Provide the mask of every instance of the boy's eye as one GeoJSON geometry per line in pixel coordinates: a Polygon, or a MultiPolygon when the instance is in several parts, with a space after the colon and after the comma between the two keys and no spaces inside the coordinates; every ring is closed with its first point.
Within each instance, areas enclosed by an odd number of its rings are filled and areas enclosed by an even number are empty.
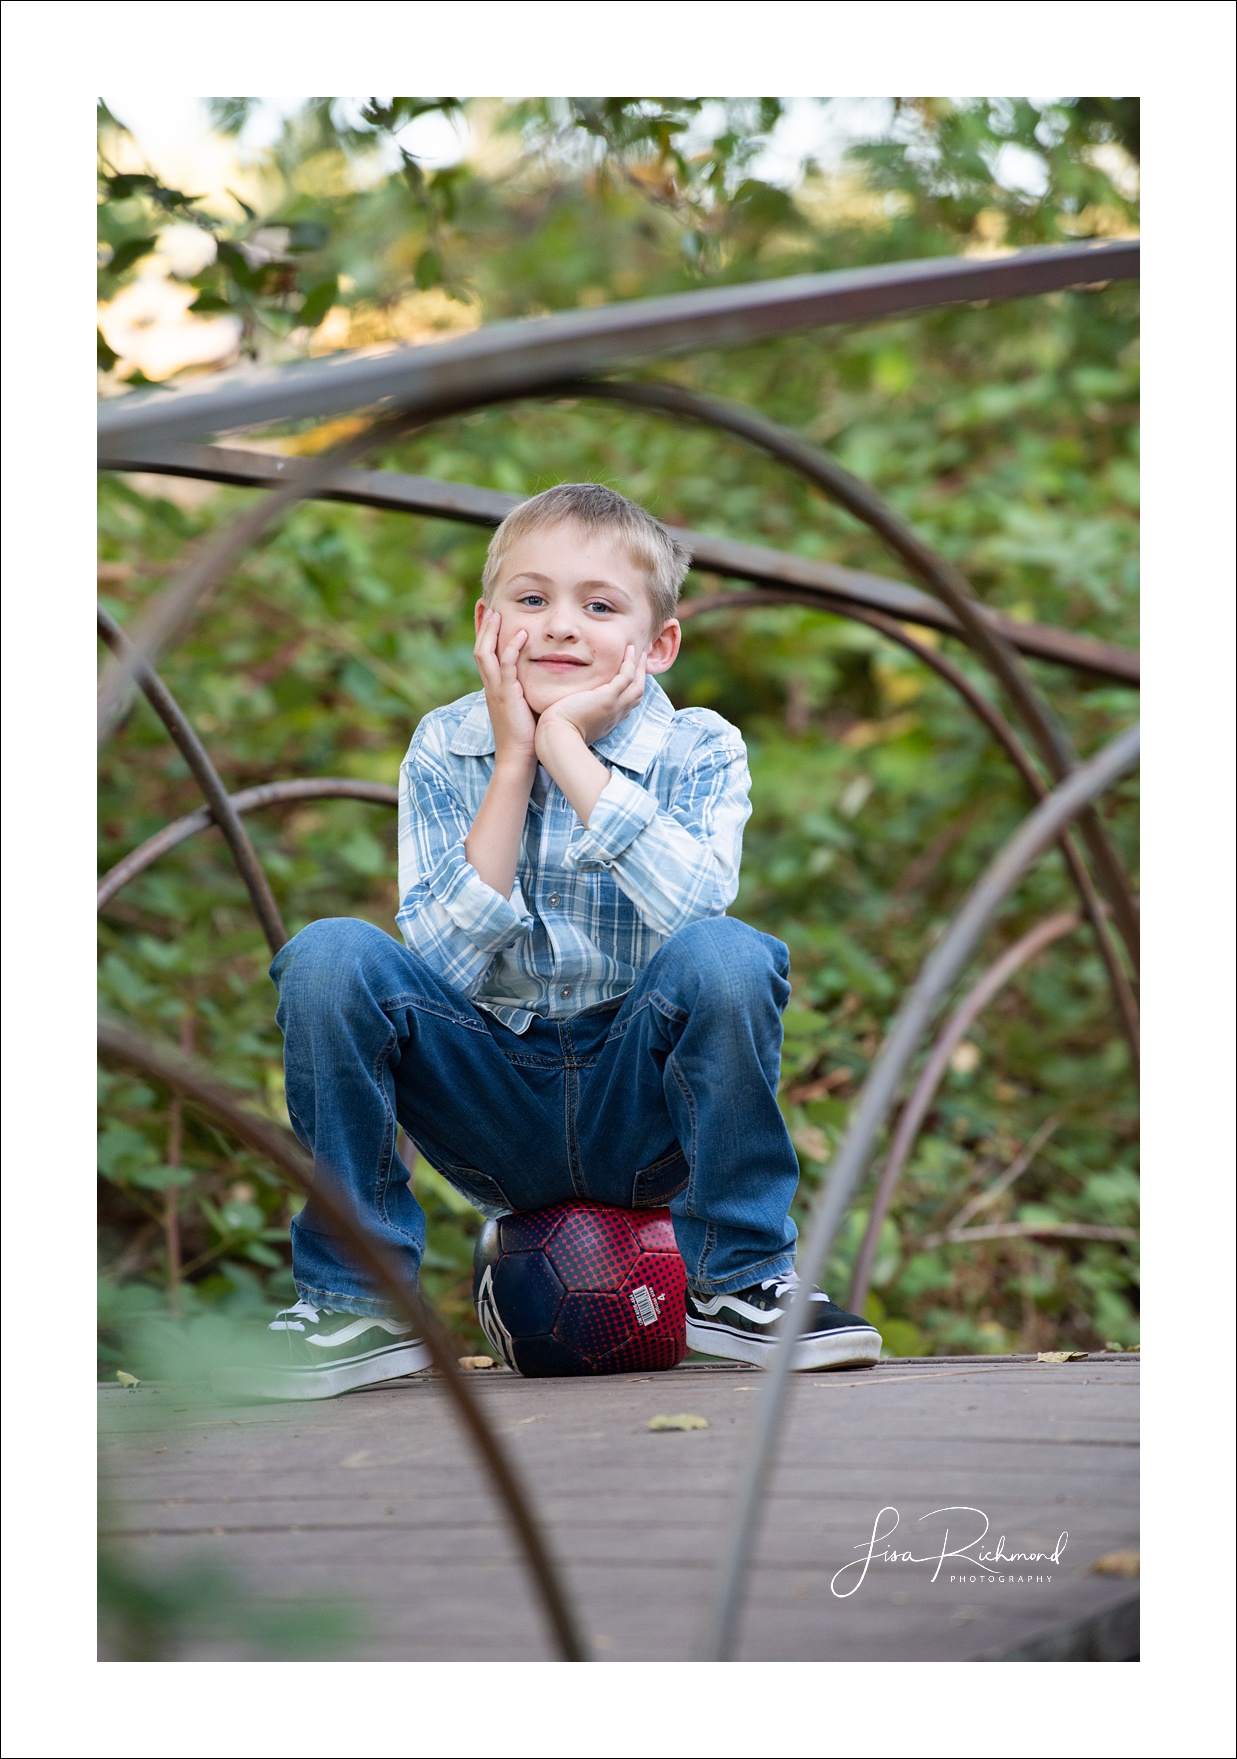
{"type": "Polygon", "coordinates": [[[522,605],[531,608],[538,608],[544,605],[546,601],[542,595],[532,593],[521,596],[518,602],[522,605]]]}
{"type": "Polygon", "coordinates": [[[587,601],[586,608],[589,612],[611,613],[614,607],[605,601],[599,600],[587,601]]]}

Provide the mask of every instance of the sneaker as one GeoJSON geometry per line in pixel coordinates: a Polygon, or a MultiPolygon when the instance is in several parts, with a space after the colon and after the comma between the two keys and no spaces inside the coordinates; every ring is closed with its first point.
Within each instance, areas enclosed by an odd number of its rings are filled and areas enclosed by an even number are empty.
{"type": "MultiPolygon", "coordinates": [[[[707,1298],[688,1290],[686,1298],[686,1339],[689,1349],[706,1354],[734,1359],[762,1366],[767,1364],[776,1348],[779,1323],[789,1310],[799,1280],[793,1270],[743,1290],[707,1298]]],[[[883,1340],[878,1331],[863,1319],[842,1309],[818,1290],[812,1294],[808,1322],[795,1347],[792,1367],[798,1371],[871,1365],[879,1360],[883,1340]]]]}
{"type": "Polygon", "coordinates": [[[406,1323],[396,1318],[317,1309],[304,1300],[279,1313],[258,1341],[249,1363],[213,1370],[210,1381],[216,1394],[246,1398],[300,1400],[320,1399],[414,1373],[430,1365],[430,1351],[406,1323]]]}

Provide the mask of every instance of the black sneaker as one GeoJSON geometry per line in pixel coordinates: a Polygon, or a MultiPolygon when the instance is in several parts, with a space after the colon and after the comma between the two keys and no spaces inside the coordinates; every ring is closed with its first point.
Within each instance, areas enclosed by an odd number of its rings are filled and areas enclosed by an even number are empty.
{"type": "MultiPolygon", "coordinates": [[[[686,1340],[690,1350],[743,1361],[766,1366],[776,1347],[779,1323],[789,1310],[799,1280],[793,1270],[740,1291],[706,1298],[688,1290],[686,1298],[686,1340]]],[[[811,1297],[810,1318],[796,1345],[792,1367],[798,1371],[871,1365],[880,1359],[882,1336],[868,1322],[834,1304],[827,1295],[817,1290],[811,1297]]]]}
{"type": "Polygon", "coordinates": [[[321,1399],[416,1372],[430,1365],[429,1349],[401,1319],[318,1310],[307,1301],[300,1301],[280,1313],[255,1343],[253,1355],[246,1364],[213,1370],[210,1381],[215,1392],[226,1397],[297,1400],[321,1399]]]}

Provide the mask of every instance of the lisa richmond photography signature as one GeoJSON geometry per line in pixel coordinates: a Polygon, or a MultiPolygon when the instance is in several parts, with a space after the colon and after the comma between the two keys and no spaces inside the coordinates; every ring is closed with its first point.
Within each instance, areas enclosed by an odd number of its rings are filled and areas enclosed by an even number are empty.
{"type": "Polygon", "coordinates": [[[948,1581],[1051,1582],[1051,1574],[1035,1573],[1035,1565],[1058,1565],[1068,1542],[1068,1531],[1061,1532],[1051,1552],[1007,1550],[1004,1533],[990,1546],[983,1545],[991,1528],[983,1510],[966,1505],[947,1505],[918,1517],[919,1524],[944,1516],[964,1517],[952,1527],[947,1523],[939,1543],[923,1555],[887,1544],[900,1525],[899,1511],[888,1504],[877,1513],[869,1538],[853,1548],[863,1554],[840,1568],[831,1579],[831,1593],[843,1599],[859,1591],[874,1559],[893,1564],[934,1565],[930,1580],[935,1584],[950,1559],[956,1566],[948,1581]],[[951,1538],[957,1539],[958,1532],[971,1535],[951,1547],[951,1538]]]}

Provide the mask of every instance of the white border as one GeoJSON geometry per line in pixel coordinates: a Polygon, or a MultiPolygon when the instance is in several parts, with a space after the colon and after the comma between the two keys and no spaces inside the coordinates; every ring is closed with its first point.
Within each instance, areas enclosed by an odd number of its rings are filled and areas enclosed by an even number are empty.
{"type": "Polygon", "coordinates": [[[1232,541],[1230,523],[1232,9],[1224,3],[844,4],[777,3],[372,3],[71,4],[12,0],[5,7],[5,218],[10,241],[5,456],[7,1012],[4,1032],[8,1397],[10,1752],[28,1755],[408,1754],[1221,1754],[1216,1683],[1227,1677],[1232,1544],[1223,1476],[1233,1296],[1225,1214],[1231,1189],[1230,974],[1211,933],[1231,918],[1232,541]],[[780,92],[824,84],[841,96],[898,91],[1129,91],[1143,94],[1147,217],[1147,857],[1147,1332],[1149,1353],[1145,1661],[1135,1668],[1010,1677],[1007,1667],[956,1670],[912,1664],[762,1664],[712,1669],[630,1664],[620,1692],[576,1670],[520,1667],[408,1664],[406,1681],[357,1664],[218,1665],[205,1681],[179,1663],[133,1677],[93,1661],[91,1307],[89,960],[94,643],[87,594],[93,552],[93,370],[88,356],[92,101],[96,86],[204,91],[364,90],[401,66],[424,89],[467,93],[596,89],[780,92]],[[50,1219],[65,1257],[47,1258],[50,1219]]]}

